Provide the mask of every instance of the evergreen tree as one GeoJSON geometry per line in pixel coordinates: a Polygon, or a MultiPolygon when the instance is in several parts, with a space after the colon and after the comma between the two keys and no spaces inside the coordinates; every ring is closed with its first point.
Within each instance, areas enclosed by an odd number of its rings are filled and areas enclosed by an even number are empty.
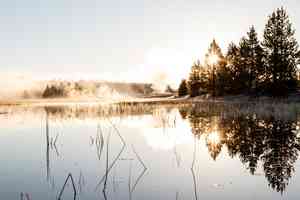
{"type": "Polygon", "coordinates": [[[249,91],[250,84],[249,83],[249,76],[250,72],[249,61],[249,46],[246,37],[242,37],[239,43],[239,60],[238,67],[237,67],[239,70],[237,80],[238,78],[238,83],[240,84],[239,93],[243,93],[247,91],[249,91]]]}
{"type": "Polygon", "coordinates": [[[248,88],[245,88],[248,93],[252,91],[252,92],[256,91],[257,93],[257,88],[258,84],[263,80],[264,71],[265,73],[264,66],[262,61],[263,55],[263,51],[257,36],[254,26],[252,26],[247,34],[247,37],[242,38],[240,45],[240,50],[241,60],[244,66],[245,74],[245,79],[246,87],[248,88]]]}
{"type": "Polygon", "coordinates": [[[188,95],[188,91],[187,84],[185,79],[183,79],[180,84],[178,90],[178,96],[184,96],[188,95]]]}
{"type": "Polygon", "coordinates": [[[250,48],[250,64],[252,67],[252,72],[251,79],[252,77],[254,78],[250,81],[256,81],[252,85],[256,92],[258,92],[258,88],[262,86],[261,85],[263,82],[265,78],[265,72],[266,74],[265,66],[263,62],[263,50],[259,40],[258,39],[257,34],[253,25],[250,29],[250,32],[248,32],[248,40],[250,48]]]}
{"type": "Polygon", "coordinates": [[[223,63],[220,68],[217,69],[216,74],[216,95],[222,96],[223,95],[230,93],[231,81],[231,76],[230,72],[225,63],[223,63]]]}
{"type": "Polygon", "coordinates": [[[241,63],[240,49],[239,48],[236,44],[232,43],[230,43],[228,47],[227,54],[226,53],[227,67],[228,71],[229,69],[230,77],[230,83],[229,93],[233,94],[237,94],[241,92],[243,89],[243,85],[244,83],[242,79],[241,80],[241,76],[243,72],[243,68],[240,63],[241,63]]]}
{"type": "Polygon", "coordinates": [[[214,39],[210,45],[210,46],[206,55],[205,56],[205,67],[208,71],[209,77],[207,87],[208,91],[214,96],[218,93],[223,93],[224,87],[224,81],[225,81],[224,77],[220,76],[224,74],[221,72],[225,72],[224,68],[226,65],[226,61],[222,53],[221,49],[217,43],[214,39]]]}
{"type": "Polygon", "coordinates": [[[285,95],[289,91],[296,89],[296,68],[300,58],[299,47],[295,37],[294,36],[295,30],[293,29],[287,13],[284,8],[279,8],[270,15],[264,31],[264,39],[262,44],[264,49],[264,53],[267,69],[267,80],[269,84],[271,93],[276,96],[281,95],[285,95]]]}
{"type": "Polygon", "coordinates": [[[202,65],[201,66],[199,70],[200,82],[200,89],[202,93],[206,93],[210,92],[208,90],[208,85],[210,76],[209,71],[207,68],[202,65]]]}
{"type": "Polygon", "coordinates": [[[223,61],[224,63],[224,57],[222,53],[221,49],[217,43],[215,39],[214,38],[210,45],[207,53],[205,56],[205,65],[211,67],[212,67],[211,58],[209,58],[213,55],[216,55],[218,57],[217,64],[219,64],[223,61]]]}
{"type": "Polygon", "coordinates": [[[241,39],[238,46],[233,43],[229,44],[228,51],[226,56],[227,64],[227,69],[230,73],[229,82],[229,93],[238,94],[246,92],[249,93],[257,93],[262,88],[262,84],[265,79],[265,72],[263,61],[263,50],[257,37],[257,34],[254,27],[252,26],[246,36],[241,39]]]}
{"type": "Polygon", "coordinates": [[[201,79],[200,74],[201,66],[200,61],[198,61],[194,63],[191,69],[190,75],[189,76],[188,85],[189,93],[191,97],[199,96],[200,94],[201,79]]]}

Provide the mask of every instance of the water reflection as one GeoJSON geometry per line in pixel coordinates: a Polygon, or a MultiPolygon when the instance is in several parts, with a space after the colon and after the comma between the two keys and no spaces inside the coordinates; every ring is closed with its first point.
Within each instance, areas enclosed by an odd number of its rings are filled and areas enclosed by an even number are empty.
{"type": "Polygon", "coordinates": [[[183,119],[188,119],[192,132],[197,138],[204,137],[207,145],[208,150],[213,160],[215,160],[225,146],[230,157],[239,157],[240,161],[244,164],[251,174],[254,175],[258,167],[258,163],[261,162],[265,176],[271,188],[282,193],[286,188],[295,170],[294,165],[297,159],[300,148],[300,138],[298,132],[299,122],[297,118],[292,119],[276,118],[274,116],[260,117],[255,113],[248,114],[240,113],[241,114],[224,113],[216,116],[212,113],[206,113],[202,111],[197,107],[181,108],[180,112],[183,119]]]}
{"type": "MultiPolygon", "coordinates": [[[[224,159],[228,163],[234,160],[242,163],[248,174],[256,176],[262,174],[272,190],[282,194],[286,191],[297,169],[296,163],[300,148],[300,136],[299,132],[300,120],[296,109],[290,113],[279,114],[272,107],[266,112],[260,112],[261,109],[249,107],[245,108],[239,105],[230,106],[218,104],[210,104],[184,105],[145,106],[141,105],[117,105],[109,107],[69,107],[63,106],[8,109],[6,116],[0,118],[3,124],[24,117],[24,121],[30,123],[28,119],[42,119],[43,136],[41,140],[42,152],[43,178],[52,189],[53,197],[44,199],[64,199],[64,194],[68,197],[84,199],[135,199],[135,195],[141,198],[145,192],[149,196],[155,193],[151,190],[154,186],[162,188],[169,182],[165,176],[172,177],[172,181],[177,181],[179,186],[172,188],[173,198],[168,196],[161,199],[200,199],[204,190],[203,186],[206,181],[200,169],[203,165],[200,161],[207,162],[209,166],[218,165],[218,170],[222,171],[227,166],[220,164],[224,159]],[[163,157],[168,151],[174,162],[174,168],[167,168],[169,160],[163,157]],[[82,133],[77,135],[67,134],[77,130],[78,127],[82,133]],[[78,121],[93,128],[80,127],[78,121]],[[204,152],[210,159],[203,159],[204,152]],[[58,132],[58,124],[64,124],[58,132]],[[73,144],[73,139],[79,142],[73,144]],[[82,162],[90,162],[86,165],[82,162]],[[155,175],[155,171],[161,173],[155,175]],[[75,126],[71,129],[65,128],[75,126]],[[190,191],[187,196],[186,191],[190,191]]],[[[242,177],[243,184],[247,185],[247,177],[242,177]]],[[[19,131],[16,126],[10,126],[6,129],[13,129],[19,131]]],[[[216,183],[216,187],[224,189],[223,185],[216,183]]],[[[157,193],[164,193],[163,188],[157,193]]],[[[31,127],[39,127],[36,123],[31,127]]],[[[226,174],[226,170],[218,173],[226,174]]],[[[34,134],[31,139],[36,139],[34,134]]]]}
{"type": "MultiPolygon", "coordinates": [[[[187,119],[191,127],[192,134],[198,139],[204,137],[209,154],[213,160],[217,160],[218,156],[225,146],[230,157],[239,157],[240,161],[244,164],[249,172],[254,175],[258,167],[259,162],[261,162],[265,176],[271,188],[282,193],[286,188],[295,170],[294,165],[298,157],[298,152],[300,149],[300,137],[297,135],[298,131],[298,118],[275,118],[273,115],[260,117],[255,113],[233,113],[227,112],[223,113],[218,109],[214,108],[214,105],[209,104],[207,108],[203,110],[203,106],[183,106],[178,109],[183,120],[187,119]]],[[[174,119],[170,119],[171,108],[165,109],[163,112],[155,107],[144,109],[137,107],[130,107],[130,109],[124,109],[116,108],[106,111],[106,115],[145,115],[145,113],[158,116],[157,120],[160,122],[160,127],[167,128],[178,128],[174,119]]],[[[81,117],[85,115],[103,116],[104,111],[98,113],[99,109],[92,110],[82,109],[77,110],[50,107],[45,109],[47,114],[55,118],[74,117],[81,117]]],[[[109,167],[110,170],[123,152],[125,147],[125,140],[120,136],[123,145],[120,152],[109,167]]],[[[100,184],[106,179],[104,175],[98,184],[100,184]]],[[[115,126],[113,126],[116,132],[121,136],[115,126]]],[[[103,143],[101,143],[101,150],[103,147],[103,143]]],[[[144,170],[147,169],[144,164],[144,170]]]]}

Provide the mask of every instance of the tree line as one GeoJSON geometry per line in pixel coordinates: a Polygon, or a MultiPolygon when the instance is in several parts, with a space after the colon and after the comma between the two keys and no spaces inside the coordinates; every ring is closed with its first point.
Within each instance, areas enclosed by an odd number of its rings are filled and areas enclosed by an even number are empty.
{"type": "MultiPolygon", "coordinates": [[[[132,95],[141,96],[153,93],[152,84],[144,83],[131,83],[113,82],[95,81],[91,80],[83,81],[61,81],[52,81],[46,82],[46,86],[42,91],[40,96],[43,98],[56,98],[79,97],[98,97],[118,95],[132,95]]],[[[28,92],[24,90],[23,98],[29,98],[28,92]]],[[[167,92],[173,92],[171,88],[167,86],[167,92]]]]}
{"type": "Polygon", "coordinates": [[[300,62],[300,55],[299,46],[295,37],[295,31],[287,13],[284,8],[278,8],[270,15],[264,29],[262,42],[258,39],[258,35],[254,26],[251,26],[249,32],[241,38],[238,44],[230,43],[225,56],[222,52],[215,39],[211,43],[203,63],[198,60],[192,65],[189,77],[181,82],[178,89],[179,96],[189,95],[193,97],[208,93],[212,96],[217,96],[243,94],[258,96],[260,95],[283,96],[296,91],[298,86],[298,71],[297,66],[300,62]]]}

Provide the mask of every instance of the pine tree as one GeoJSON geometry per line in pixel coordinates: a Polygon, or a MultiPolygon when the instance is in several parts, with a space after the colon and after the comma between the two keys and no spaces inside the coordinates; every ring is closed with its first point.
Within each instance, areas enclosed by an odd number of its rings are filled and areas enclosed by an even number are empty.
{"type": "Polygon", "coordinates": [[[50,86],[49,88],[48,84],[43,92],[42,97],[44,98],[48,98],[50,95],[50,86]]]}
{"type": "Polygon", "coordinates": [[[183,79],[180,84],[178,90],[178,96],[180,96],[180,97],[188,95],[188,91],[187,84],[185,79],[183,79]]]}
{"type": "Polygon", "coordinates": [[[265,72],[266,74],[265,66],[263,62],[263,49],[258,39],[257,34],[253,25],[250,29],[250,32],[248,33],[250,49],[250,59],[251,57],[250,63],[253,67],[253,73],[255,83],[254,88],[256,91],[257,92],[258,91],[258,87],[262,87],[260,85],[262,84],[265,78],[265,72]]]}
{"type": "Polygon", "coordinates": [[[254,27],[252,26],[246,37],[242,37],[240,41],[238,46],[233,43],[229,44],[228,51],[226,56],[227,64],[226,68],[230,71],[231,81],[229,84],[229,93],[237,94],[246,92],[249,93],[257,93],[262,88],[262,84],[265,79],[265,72],[263,61],[263,50],[258,39],[257,34],[254,27]]]}
{"type": "Polygon", "coordinates": [[[221,49],[215,40],[214,38],[213,40],[209,47],[208,52],[205,56],[205,60],[204,64],[206,69],[208,69],[209,77],[207,88],[209,92],[211,92],[214,97],[217,93],[221,95],[224,91],[225,83],[223,82],[227,79],[222,76],[226,70],[224,69],[226,65],[226,61],[222,53],[221,49]]]}
{"type": "Polygon", "coordinates": [[[270,90],[273,95],[285,95],[289,91],[296,89],[296,71],[300,56],[299,47],[295,37],[294,38],[295,31],[293,28],[288,15],[284,8],[279,8],[270,15],[264,31],[264,39],[262,44],[264,49],[264,54],[266,62],[267,72],[267,80],[270,86],[270,90]]]}
{"type": "Polygon", "coordinates": [[[243,68],[240,63],[241,63],[240,51],[239,47],[235,44],[234,43],[230,43],[228,47],[227,53],[226,56],[227,64],[227,68],[230,74],[229,87],[229,93],[233,94],[237,94],[241,92],[243,88],[243,83],[240,77],[243,70],[243,68]]]}
{"type": "Polygon", "coordinates": [[[200,73],[201,67],[200,61],[198,61],[194,63],[191,69],[190,75],[189,76],[188,85],[189,93],[191,97],[199,96],[200,95],[201,79],[200,73]]]}
{"type": "Polygon", "coordinates": [[[205,56],[205,65],[211,66],[209,65],[211,65],[210,61],[210,57],[211,55],[215,55],[219,58],[218,63],[222,62],[223,60],[224,62],[224,57],[222,53],[221,49],[217,43],[215,39],[214,38],[210,45],[207,53],[205,56]]]}
{"type": "Polygon", "coordinates": [[[245,73],[246,76],[244,81],[246,82],[246,87],[248,88],[245,88],[248,93],[252,91],[252,92],[256,91],[257,93],[257,87],[262,80],[265,72],[264,67],[262,60],[263,56],[263,51],[257,36],[254,26],[252,26],[247,34],[247,37],[242,38],[240,45],[240,53],[242,61],[244,65],[245,73]]]}

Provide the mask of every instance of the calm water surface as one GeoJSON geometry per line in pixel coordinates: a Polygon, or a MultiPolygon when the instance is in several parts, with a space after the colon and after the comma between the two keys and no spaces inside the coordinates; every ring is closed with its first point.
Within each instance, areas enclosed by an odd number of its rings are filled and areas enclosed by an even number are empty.
{"type": "Polygon", "coordinates": [[[99,107],[75,106],[43,107],[0,107],[0,199],[12,200],[17,199],[45,200],[66,199],[112,199],[116,200],[135,199],[154,200],[213,199],[299,199],[300,165],[298,158],[300,148],[299,119],[297,109],[291,108],[287,113],[280,115],[271,109],[270,113],[262,113],[257,110],[241,112],[234,112],[234,107],[227,109],[213,105],[186,105],[184,106],[164,106],[103,108],[99,107]]]}

